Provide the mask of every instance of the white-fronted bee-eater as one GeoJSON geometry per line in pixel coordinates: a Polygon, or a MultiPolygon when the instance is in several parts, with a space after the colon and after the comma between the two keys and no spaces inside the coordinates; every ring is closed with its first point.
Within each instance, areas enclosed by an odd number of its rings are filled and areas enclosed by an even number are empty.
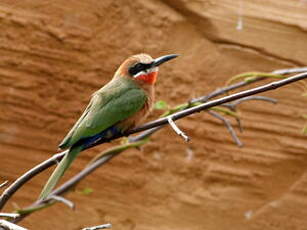
{"type": "Polygon", "coordinates": [[[130,57],[123,62],[115,73],[111,81],[94,93],[87,107],[79,119],[68,133],[59,146],[60,149],[68,149],[67,153],[58,165],[44,187],[40,195],[40,199],[46,199],[70,165],[80,152],[94,143],[110,140],[111,138],[132,128],[141,123],[146,118],[150,111],[154,98],[154,90],[159,68],[160,65],[178,56],[175,54],[167,55],[154,59],[150,56],[146,54],[139,54],[130,57]]]}

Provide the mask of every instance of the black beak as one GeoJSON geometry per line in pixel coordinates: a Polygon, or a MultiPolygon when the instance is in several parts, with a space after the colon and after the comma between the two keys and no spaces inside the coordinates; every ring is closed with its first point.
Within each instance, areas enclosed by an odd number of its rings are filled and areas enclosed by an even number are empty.
{"type": "Polygon", "coordinates": [[[179,56],[178,54],[172,54],[168,55],[162,56],[161,57],[154,59],[153,63],[150,65],[153,67],[159,66],[159,65],[163,64],[163,63],[175,58],[179,56]]]}

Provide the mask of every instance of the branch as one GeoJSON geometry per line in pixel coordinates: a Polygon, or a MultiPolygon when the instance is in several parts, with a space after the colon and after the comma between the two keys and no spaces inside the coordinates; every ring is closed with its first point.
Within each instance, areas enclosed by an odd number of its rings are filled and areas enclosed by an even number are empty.
{"type": "MultiPolygon", "coordinates": [[[[244,91],[212,101],[172,114],[173,119],[176,120],[181,118],[206,109],[235,100],[248,96],[259,93],[275,89],[280,87],[302,79],[307,78],[307,73],[304,73],[278,81],[273,82],[259,87],[244,91]]],[[[92,164],[87,167],[80,173],[72,179],[67,182],[57,189],[52,192],[51,195],[60,195],[68,190],[82,179],[92,171],[93,171],[97,168],[122,152],[115,148],[114,152],[110,152],[107,154],[103,154],[101,158],[92,164]],[[75,177],[79,177],[78,179],[75,177]]],[[[151,122],[129,131],[127,134],[131,134],[137,132],[147,129],[150,129],[158,126],[168,124],[168,117],[165,118],[161,118],[151,122]]],[[[37,201],[27,209],[21,210],[24,215],[17,219],[16,221],[20,220],[35,210],[39,209],[44,208],[44,201],[37,201]]]]}
{"type": "Polygon", "coordinates": [[[107,224],[102,225],[91,227],[84,228],[81,230],[92,230],[105,229],[110,228],[113,226],[109,223],[107,224]]]}
{"type": "Polygon", "coordinates": [[[31,169],[20,177],[13,183],[7,188],[4,191],[0,197],[0,210],[1,210],[9,199],[19,188],[36,175],[55,164],[60,160],[61,160],[67,151],[65,151],[57,154],[43,162],[31,169]]]}
{"type": "MultiPolygon", "coordinates": [[[[206,103],[187,109],[183,111],[180,111],[172,115],[172,118],[174,121],[190,115],[218,105],[220,105],[232,101],[245,97],[264,92],[276,89],[288,84],[307,78],[307,73],[302,73],[297,75],[281,80],[270,83],[262,86],[247,90],[218,99],[210,101],[206,103]]],[[[152,128],[169,123],[168,122],[167,118],[161,118],[130,130],[122,135],[120,135],[116,138],[132,134],[152,128]]]]}
{"type": "MultiPolygon", "coordinates": [[[[98,168],[109,161],[114,157],[118,155],[122,152],[130,148],[138,147],[146,143],[148,140],[141,140],[133,143],[129,143],[114,147],[108,150],[103,152],[92,161],[89,166],[84,169],[79,173],[59,187],[52,192],[49,197],[62,195],[78,184],[81,180],[98,168]]],[[[34,203],[25,209],[17,210],[20,215],[14,222],[18,222],[33,212],[48,207],[54,203],[54,200],[50,199],[45,200],[39,200],[34,203]]]]}
{"type": "Polygon", "coordinates": [[[14,224],[9,222],[5,220],[0,220],[0,227],[1,227],[7,230],[27,230],[27,229],[14,224]]]}
{"type": "MultiPolygon", "coordinates": [[[[46,169],[50,167],[62,159],[66,152],[66,151],[60,153],[53,156],[52,158],[48,159],[30,170],[20,177],[6,189],[0,197],[0,210],[2,209],[9,199],[14,193],[28,181],[35,176],[46,169]]],[[[252,83],[265,79],[265,78],[260,77],[253,80],[248,81],[244,81],[219,89],[218,89],[206,96],[201,97],[190,100],[187,104],[188,105],[198,102],[205,102],[210,99],[215,97],[226,93],[232,90],[237,89],[241,87],[246,86],[252,83]]],[[[295,73],[306,72],[307,66],[302,68],[297,68],[277,70],[272,72],[274,74],[287,75],[285,74],[295,73]]],[[[141,134],[139,140],[143,137],[147,137],[162,128],[162,126],[158,126],[153,129],[148,130],[141,134]]],[[[131,137],[129,139],[133,141],[134,137],[131,137]]]]}
{"type": "MultiPolygon", "coordinates": [[[[171,116],[176,120],[189,115],[193,113],[202,111],[202,110],[234,100],[247,96],[266,91],[274,89],[301,79],[305,78],[307,74],[306,73],[276,82],[271,83],[254,89],[245,91],[229,96],[219,99],[191,108],[176,113],[171,116]]],[[[4,193],[0,198],[0,208],[2,208],[10,197],[25,183],[40,172],[44,170],[54,164],[62,158],[66,152],[63,152],[56,155],[51,159],[49,159],[32,169],[13,183],[4,193]]],[[[148,136],[160,129],[164,125],[168,123],[167,118],[161,118],[155,121],[150,122],[127,132],[122,135],[119,135],[109,140],[110,141],[117,138],[128,135],[145,130],[148,130],[138,136],[142,137],[148,136]]],[[[230,86],[226,87],[217,91],[210,95],[210,97],[218,96],[218,93],[222,94],[230,90],[252,83],[250,82],[243,82],[230,86]]],[[[109,154],[108,158],[104,158],[104,160],[102,164],[113,158],[116,154],[109,154]]],[[[89,147],[90,148],[102,143],[97,143],[89,147]]],[[[204,99],[197,99],[192,100],[195,101],[199,101],[204,99]]],[[[92,167],[100,167],[91,165],[89,168],[92,167]]],[[[288,72],[284,71],[285,75],[288,72]]],[[[65,190],[63,186],[60,187],[65,190]]],[[[258,78],[254,82],[259,80],[258,78]]],[[[133,139],[133,137],[129,139],[133,139]]],[[[55,192],[52,194],[56,194],[55,192]]]]}

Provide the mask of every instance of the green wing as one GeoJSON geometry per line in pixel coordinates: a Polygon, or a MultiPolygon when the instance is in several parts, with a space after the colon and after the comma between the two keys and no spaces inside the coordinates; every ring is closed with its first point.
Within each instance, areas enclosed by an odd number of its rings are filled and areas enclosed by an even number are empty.
{"type": "Polygon", "coordinates": [[[118,80],[112,81],[94,94],[88,106],[82,115],[59,146],[62,149],[68,148],[72,146],[81,139],[95,135],[103,131],[117,123],[133,115],[143,107],[147,98],[145,92],[129,79],[122,79],[118,80]]]}

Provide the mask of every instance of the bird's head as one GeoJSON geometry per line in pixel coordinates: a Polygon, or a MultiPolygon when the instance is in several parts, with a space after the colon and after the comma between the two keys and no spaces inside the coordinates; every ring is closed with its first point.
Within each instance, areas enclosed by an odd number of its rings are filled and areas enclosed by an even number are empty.
{"type": "Polygon", "coordinates": [[[153,85],[156,81],[158,73],[159,67],[161,64],[166,62],[178,56],[177,54],[172,54],[159,57],[160,58],[153,59],[150,55],[146,54],[138,54],[133,56],[132,56],[125,60],[121,65],[117,71],[115,75],[117,77],[127,77],[131,78],[141,84],[146,84],[153,85]]]}

